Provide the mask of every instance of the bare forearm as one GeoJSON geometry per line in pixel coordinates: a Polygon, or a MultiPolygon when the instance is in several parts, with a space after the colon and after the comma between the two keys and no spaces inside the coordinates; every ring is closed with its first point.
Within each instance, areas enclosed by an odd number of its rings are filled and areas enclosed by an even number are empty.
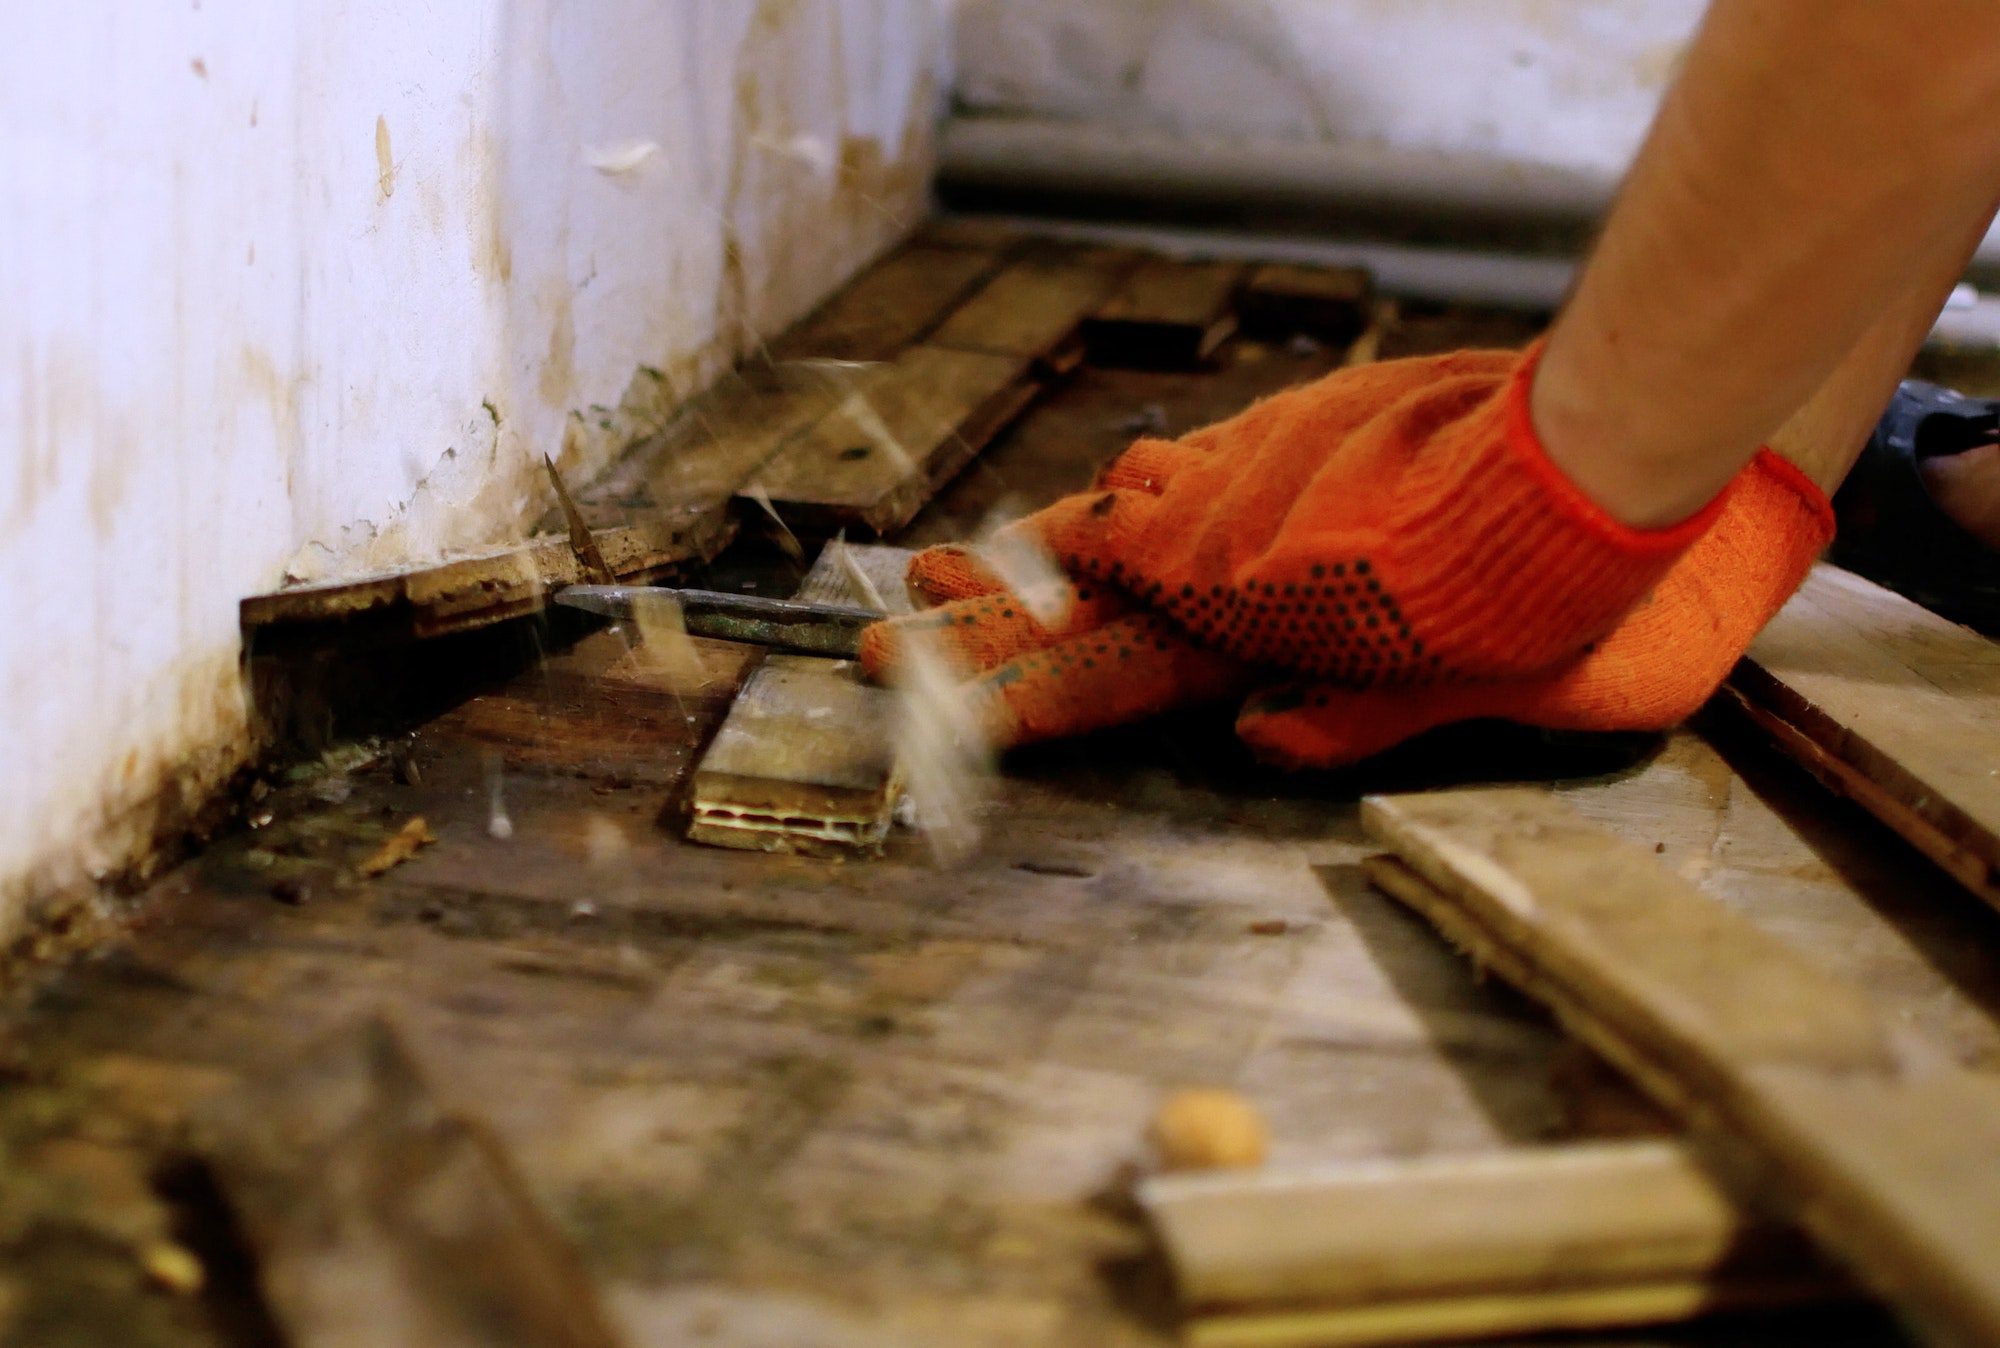
{"type": "Polygon", "coordinates": [[[1632,524],[1663,524],[1692,514],[1742,466],[1758,445],[1819,396],[1836,400],[1816,414],[1845,425],[1922,332],[1918,310],[1934,306],[1990,212],[2000,169],[2000,21],[1989,0],[1929,0],[1893,8],[1866,0],[1716,0],[1615,206],[1598,247],[1551,336],[1534,390],[1533,417],[1553,460],[1608,511],[1632,524]]]}

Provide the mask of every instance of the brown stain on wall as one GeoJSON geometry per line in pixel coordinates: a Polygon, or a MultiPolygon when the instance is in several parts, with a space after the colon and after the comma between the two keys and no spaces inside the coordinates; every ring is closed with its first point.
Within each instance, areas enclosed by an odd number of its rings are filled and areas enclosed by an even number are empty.
{"type": "Polygon", "coordinates": [[[99,440],[91,457],[87,498],[93,528],[100,538],[110,541],[115,538],[118,510],[126,497],[128,481],[121,466],[135,457],[130,447],[114,436],[106,436],[99,440]]]}
{"type": "Polygon", "coordinates": [[[292,475],[300,461],[303,448],[299,418],[301,398],[306,376],[302,374],[286,374],[264,349],[252,343],[245,343],[239,351],[242,385],[251,398],[264,405],[268,412],[274,432],[274,442],[286,466],[286,484],[288,492],[293,487],[292,475]]]}
{"type": "Polygon", "coordinates": [[[98,815],[75,845],[59,849],[25,873],[0,878],[0,992],[28,967],[101,943],[116,932],[123,918],[102,900],[109,893],[128,892],[151,880],[226,821],[232,807],[226,787],[267,748],[244,697],[237,650],[232,649],[191,661],[172,676],[176,684],[170,730],[104,767],[98,815]]]}
{"type": "MultiPolygon", "coordinates": [[[[82,348],[58,341],[44,345],[29,341],[22,344],[19,361],[21,419],[16,445],[18,489],[10,501],[0,496],[0,522],[10,529],[29,520],[44,497],[58,485],[65,463],[74,463],[91,440],[108,441],[110,437],[98,417],[106,402],[99,388],[97,364],[82,348]]],[[[101,452],[93,457],[93,467],[105,458],[101,452]]]]}
{"type": "Polygon", "coordinates": [[[577,375],[574,358],[576,337],[572,293],[566,281],[559,278],[549,291],[553,316],[546,354],[538,376],[538,390],[543,400],[552,407],[567,410],[577,388],[577,375]]]}
{"type": "Polygon", "coordinates": [[[396,183],[396,167],[393,158],[390,133],[384,116],[378,115],[374,136],[374,145],[378,171],[378,188],[381,199],[385,201],[393,195],[396,183]]]}

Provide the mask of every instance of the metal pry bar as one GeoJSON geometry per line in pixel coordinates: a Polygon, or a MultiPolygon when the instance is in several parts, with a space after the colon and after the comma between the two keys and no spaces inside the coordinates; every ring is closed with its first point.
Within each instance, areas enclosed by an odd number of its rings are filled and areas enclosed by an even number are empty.
{"type": "Polygon", "coordinates": [[[633,619],[645,604],[677,605],[686,631],[695,635],[754,644],[786,651],[848,659],[857,657],[862,631],[886,616],[878,610],[850,606],[776,599],[712,591],[649,586],[585,585],[567,587],[554,594],[558,604],[618,619],[633,619]]]}

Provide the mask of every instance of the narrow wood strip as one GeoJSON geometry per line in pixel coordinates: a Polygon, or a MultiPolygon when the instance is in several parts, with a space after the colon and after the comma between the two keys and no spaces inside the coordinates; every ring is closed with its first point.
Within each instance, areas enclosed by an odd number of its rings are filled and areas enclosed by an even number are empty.
{"type": "Polygon", "coordinates": [[[2000,646],[1860,577],[1823,564],[1758,638],[1728,685],[1738,704],[1787,753],[1875,815],[1982,898],[2000,906],[2000,735],[2000,646]]]}
{"type": "Polygon", "coordinates": [[[1139,263],[1138,255],[1125,250],[1044,244],[1019,255],[941,323],[926,341],[937,347],[1046,362],[1055,361],[1087,317],[1104,304],[1139,263]]]}
{"type": "Polygon", "coordinates": [[[1350,1308],[1511,1297],[1668,1284],[1709,1286],[1714,1297],[1734,1301],[1833,1295],[1842,1287],[1794,1232],[1745,1216],[1677,1141],[1662,1139],[1512,1149],[1494,1153],[1149,1179],[1137,1193],[1170,1261],[1183,1305],[1191,1313],[1350,1308]]]}
{"type": "Polygon", "coordinates": [[[1767,706],[1751,700],[1744,692],[1744,684],[1761,676],[1761,672],[1746,671],[1717,694],[1716,704],[1733,712],[1767,735],[1775,747],[1800,765],[1830,791],[1850,799],[1876,817],[1973,893],[2000,907],[2000,889],[1989,859],[1914,808],[1898,792],[1826,750],[1818,741],[1767,706]]]}
{"type": "MultiPolygon", "coordinates": [[[[1200,1316],[1185,1324],[1181,1341],[1190,1348],[1383,1348],[1387,1345],[1430,1344],[1507,1338],[1521,1335],[1629,1328],[1682,1322],[1729,1309],[1745,1309],[1745,1303],[1729,1301],[1729,1290],[1693,1281],[1554,1290],[1523,1294],[1470,1295],[1409,1302],[1200,1316]]],[[[1782,1304],[1755,1300],[1748,1305],[1782,1304]]]]}
{"type": "Polygon", "coordinates": [[[923,339],[946,317],[991,280],[1015,250],[1015,243],[995,241],[971,247],[911,243],[893,252],[861,274],[809,316],[770,344],[767,354],[772,361],[826,360],[869,361],[888,359],[912,343],[923,339]]]}
{"type": "Polygon", "coordinates": [[[1370,863],[1370,877],[1508,980],[1551,1007],[1570,1029],[1620,1067],[1753,1186],[1940,1342],[2000,1343],[2000,1082],[1965,1072],[1892,1035],[1866,999],[1660,867],[1650,854],[1583,824],[1547,794],[1510,789],[1368,799],[1363,822],[1400,857],[1370,863]]]}
{"type": "Polygon", "coordinates": [[[782,448],[742,491],[771,507],[793,532],[815,538],[843,529],[862,536],[884,536],[907,522],[1041,391],[1027,358],[925,345],[912,348],[893,361],[843,374],[844,390],[831,413],[782,448]]]}
{"type": "MultiPolygon", "coordinates": [[[[289,630],[308,630],[323,624],[364,621],[422,638],[470,630],[543,609],[549,590],[588,581],[566,537],[545,535],[521,544],[425,567],[377,573],[355,579],[296,586],[244,599],[239,608],[239,623],[246,633],[281,637],[289,630]]],[[[680,519],[661,518],[592,532],[612,574],[622,582],[665,580],[715,556],[736,533],[737,523],[718,502],[715,508],[680,519]]]]}

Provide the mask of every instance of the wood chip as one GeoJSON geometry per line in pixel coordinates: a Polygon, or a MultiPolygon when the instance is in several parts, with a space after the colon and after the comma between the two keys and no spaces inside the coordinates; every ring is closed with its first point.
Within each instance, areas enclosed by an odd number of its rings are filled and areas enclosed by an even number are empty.
{"type": "Polygon", "coordinates": [[[420,849],[438,841],[422,815],[411,818],[373,853],[361,862],[358,868],[360,874],[366,877],[378,876],[412,858],[420,849]]]}
{"type": "Polygon", "coordinates": [[[148,1244],[139,1251],[140,1266],[150,1281],[164,1290],[183,1296],[197,1295],[206,1284],[206,1273],[199,1259],[185,1247],[170,1241],[159,1241],[148,1244]]]}
{"type": "Polygon", "coordinates": [[[1178,1091],[1162,1103],[1149,1129],[1149,1139],[1165,1169],[1172,1171],[1252,1169],[1262,1164],[1268,1151],[1268,1129],[1259,1110],[1237,1091],[1215,1088],[1200,1088],[1178,1091]]]}

